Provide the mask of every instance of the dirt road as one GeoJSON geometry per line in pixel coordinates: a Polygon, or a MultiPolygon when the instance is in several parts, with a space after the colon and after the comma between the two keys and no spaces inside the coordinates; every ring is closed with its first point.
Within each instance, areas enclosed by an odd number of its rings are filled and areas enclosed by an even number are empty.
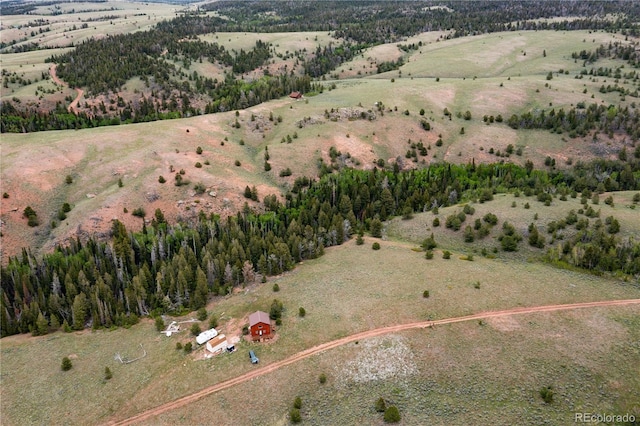
{"type": "MultiPolygon", "coordinates": [[[[84,89],[76,88],[77,94],[76,98],[72,101],[68,107],[68,111],[71,113],[77,113],[77,106],[84,93],[84,89]]],[[[57,65],[53,64],[49,70],[52,80],[57,84],[62,86],[66,86],[66,83],[65,83],[57,77],[56,70],[57,65]]]]}
{"type": "Polygon", "coordinates": [[[419,328],[425,328],[442,325],[475,320],[531,313],[548,312],[596,307],[606,307],[636,304],[640,304],[640,299],[589,302],[561,305],[549,305],[545,306],[516,308],[507,310],[486,312],[448,319],[402,324],[375,329],[355,334],[307,349],[281,361],[275,362],[264,367],[206,388],[194,393],[156,407],[124,420],[110,422],[111,425],[129,425],[146,420],[163,413],[191,403],[204,397],[233,386],[253,379],[260,376],[264,375],[318,353],[349,343],[386,334],[419,328]]]}

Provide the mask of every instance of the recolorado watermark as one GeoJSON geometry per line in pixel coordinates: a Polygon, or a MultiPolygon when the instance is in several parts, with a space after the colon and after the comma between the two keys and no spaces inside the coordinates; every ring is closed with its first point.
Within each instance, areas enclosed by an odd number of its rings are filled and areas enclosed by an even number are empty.
{"type": "Polygon", "coordinates": [[[576,412],[574,415],[574,423],[592,423],[596,424],[601,423],[633,423],[636,421],[636,417],[632,414],[627,413],[625,414],[614,414],[598,413],[576,412]]]}

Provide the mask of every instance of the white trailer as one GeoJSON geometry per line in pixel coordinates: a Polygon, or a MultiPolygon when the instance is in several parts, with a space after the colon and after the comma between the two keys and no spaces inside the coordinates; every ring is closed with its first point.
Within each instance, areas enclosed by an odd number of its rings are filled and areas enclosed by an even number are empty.
{"type": "Polygon", "coordinates": [[[212,339],[218,335],[218,332],[214,329],[216,328],[212,328],[201,333],[196,337],[196,342],[200,345],[201,345],[212,339]]]}

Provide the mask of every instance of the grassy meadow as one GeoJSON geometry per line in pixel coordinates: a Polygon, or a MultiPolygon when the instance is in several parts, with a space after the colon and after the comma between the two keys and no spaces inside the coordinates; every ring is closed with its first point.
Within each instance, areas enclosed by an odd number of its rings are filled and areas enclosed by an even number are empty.
{"type": "MultiPolygon", "coordinates": [[[[598,142],[544,131],[513,130],[504,123],[485,124],[483,115],[508,116],[542,108],[571,108],[579,102],[629,106],[634,100],[598,90],[607,78],[576,78],[584,68],[570,53],[621,40],[621,35],[599,32],[534,32],[501,33],[447,40],[444,32],[424,33],[405,41],[424,45],[406,54],[394,44],[372,47],[327,76],[322,93],[307,94],[302,100],[278,99],[243,110],[175,120],[78,130],[2,135],[0,163],[2,190],[10,196],[1,202],[3,263],[26,246],[40,254],[77,235],[106,236],[115,217],[132,230],[141,229],[142,221],[130,213],[141,206],[149,217],[160,207],[169,221],[193,218],[199,213],[232,214],[245,203],[259,211],[262,204],[243,198],[245,186],[256,186],[261,201],[268,194],[283,194],[299,176],[317,176],[319,158],[328,163],[331,146],[341,151],[348,166],[368,169],[380,158],[389,165],[399,158],[406,170],[444,160],[455,163],[508,161],[543,168],[547,155],[555,159],[558,169],[591,158],[615,158],[624,141],[600,135],[598,142]],[[429,153],[415,162],[404,157],[412,142],[423,142],[429,153]],[[21,213],[28,204],[37,211],[41,225],[29,229],[21,213]],[[404,58],[401,69],[376,75],[376,64],[404,58]],[[522,148],[522,156],[499,157],[488,150],[504,152],[509,144],[522,148]],[[73,205],[65,220],[57,221],[57,213],[65,201],[73,205]],[[175,174],[182,170],[189,185],[174,186],[175,174]],[[264,171],[265,150],[269,151],[271,171],[264,171]],[[281,177],[279,172],[290,167],[293,176],[281,177]],[[431,124],[428,132],[420,127],[422,118],[431,124]],[[357,118],[371,110],[374,120],[357,118]],[[471,120],[456,116],[470,110],[471,120]],[[204,185],[203,194],[194,190],[197,183],[204,185]]],[[[549,207],[525,195],[497,194],[491,203],[468,202],[476,209],[457,233],[444,228],[446,217],[463,209],[462,204],[386,223],[382,241],[367,237],[363,246],[351,241],[262,284],[251,284],[232,295],[210,301],[207,311],[218,318],[221,331],[236,337],[254,310],[268,310],[274,297],[284,302],[285,312],[275,340],[264,345],[240,341],[237,352],[205,360],[203,347],[187,355],[175,345],[193,340],[188,329],[169,338],[157,332],[149,318],[128,329],[11,336],[0,341],[0,408],[3,425],[46,424],[101,424],[122,419],[340,337],[393,324],[440,319],[509,308],[590,301],[640,298],[639,283],[555,268],[539,261],[544,251],[528,247],[526,229],[533,222],[550,245],[562,243],[546,232],[547,224],[581,208],[580,199],[553,200],[549,207]],[[510,221],[525,237],[517,253],[482,257],[481,248],[493,251],[503,222],[510,221]],[[490,211],[500,220],[489,236],[470,244],[463,242],[463,228],[490,211]],[[439,245],[432,261],[416,248],[432,232],[439,245]],[[116,353],[133,360],[145,351],[146,357],[127,365],[114,360],[116,353]],[[71,371],[62,372],[59,364],[66,355],[74,362],[71,371]],[[252,348],[260,359],[259,366],[249,364],[246,354],[252,348]],[[112,380],[104,380],[105,366],[113,372],[112,380]],[[444,249],[454,252],[448,261],[441,257],[444,249]],[[381,243],[380,251],[370,249],[374,240],[381,243]],[[307,310],[304,318],[297,316],[300,306],[307,310]],[[442,226],[432,227],[436,215],[442,226]],[[474,261],[461,260],[472,253],[474,261]]],[[[384,424],[374,405],[379,396],[400,409],[403,424],[571,424],[574,412],[633,413],[640,419],[640,309],[634,306],[512,316],[387,335],[339,347],[149,420],[145,424],[289,424],[288,413],[295,397],[304,395],[302,413],[304,424],[384,424]],[[555,402],[545,405],[538,390],[552,385],[555,402]],[[328,377],[324,385],[317,381],[322,372],[328,377]]],[[[30,85],[2,88],[2,101],[18,96],[24,103],[37,102],[38,85],[62,99],[76,92],[41,79],[50,67],[43,60],[87,38],[147,29],[183,8],[175,5],[108,2],[41,6],[39,15],[3,17],[0,36],[38,42],[56,49],[1,55],[3,70],[34,80],[30,85]],[[49,19],[52,31],[32,37],[25,25],[35,18],[49,19]],[[74,23],[108,15],[118,18],[92,21],[87,29],[70,29],[74,23]],[[67,8],[69,13],[52,17],[53,7],[67,8]]],[[[327,32],[282,34],[217,33],[201,37],[236,50],[252,48],[257,40],[269,41],[279,55],[324,46],[332,40],[327,32]]],[[[615,192],[613,206],[589,202],[603,220],[612,214],[620,223],[622,236],[640,239],[640,210],[631,208],[634,192],[615,192]]],[[[225,71],[215,64],[192,64],[192,70],[214,77],[225,71]]],[[[295,58],[275,58],[269,69],[293,68],[295,58]]],[[[126,82],[129,93],[143,86],[140,78],[126,82]]],[[[618,65],[604,60],[593,67],[618,65]]],[[[260,69],[245,78],[261,76],[260,69]]]]}
{"type": "MultiPolygon", "coordinates": [[[[170,338],[158,333],[149,319],[129,329],[65,334],[61,332],[41,337],[12,336],[2,340],[2,411],[5,424],[27,423],[79,424],[89,417],[99,423],[128,416],[294,354],[303,349],[361,331],[394,324],[445,318],[515,307],[640,297],[639,286],[515,259],[486,259],[478,256],[473,262],[461,260],[458,251],[449,259],[424,260],[424,254],[411,249],[416,245],[400,241],[381,241],[382,250],[372,251],[369,237],[361,247],[352,242],[328,250],[324,257],[298,265],[294,271],[210,303],[209,312],[219,318],[220,329],[229,335],[247,323],[248,314],[257,309],[267,310],[275,297],[284,303],[285,313],[275,341],[267,344],[239,343],[237,352],[204,360],[202,347],[189,356],[174,348],[176,341],[189,342],[188,330],[170,338]],[[129,359],[142,355],[141,343],[149,355],[126,366],[114,360],[116,352],[129,359]],[[70,356],[75,367],[67,373],[60,370],[61,357],[70,356]],[[262,362],[256,367],[246,360],[247,349],[253,349],[262,362]],[[54,401],[32,411],[31,400],[54,401]],[[78,405],[78,399],[87,394],[95,395],[91,403],[78,405]],[[105,382],[103,375],[105,366],[113,370],[114,378],[105,382]],[[300,319],[297,308],[304,307],[308,315],[300,319]],[[431,291],[428,300],[422,297],[423,290],[431,291]],[[280,292],[271,290],[277,282],[280,292]]],[[[209,397],[198,403],[149,422],[199,424],[214,413],[199,407],[215,405],[221,424],[250,424],[266,418],[269,424],[280,424],[296,394],[310,395],[303,411],[318,424],[332,424],[344,416],[348,423],[374,418],[372,392],[363,392],[367,387],[399,405],[411,425],[427,420],[445,422],[447,413],[468,421],[487,398],[496,402],[486,407],[486,416],[534,410],[543,418],[560,419],[571,406],[606,410],[631,409],[640,385],[628,369],[640,359],[640,353],[632,342],[638,337],[637,307],[517,316],[488,320],[484,326],[472,322],[386,336],[329,351],[277,372],[209,397]],[[246,396],[263,387],[274,397],[258,404],[260,411],[246,410],[246,396]],[[558,390],[558,403],[546,408],[535,392],[550,384],[558,390]],[[317,377],[323,372],[330,378],[325,386],[316,385],[317,377]],[[586,350],[572,352],[572,344],[586,350]],[[595,389],[605,388],[604,399],[595,389]],[[621,362],[596,362],[603,359],[621,362]]]]}

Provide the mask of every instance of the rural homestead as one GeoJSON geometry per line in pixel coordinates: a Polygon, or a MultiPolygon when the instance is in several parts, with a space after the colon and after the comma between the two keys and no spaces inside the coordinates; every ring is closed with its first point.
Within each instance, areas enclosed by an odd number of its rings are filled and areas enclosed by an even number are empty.
{"type": "Polygon", "coordinates": [[[0,407],[3,425],[421,425],[570,425],[586,423],[633,425],[640,422],[640,11],[638,1],[497,0],[317,1],[66,0],[2,1],[0,27],[0,407]]]}

